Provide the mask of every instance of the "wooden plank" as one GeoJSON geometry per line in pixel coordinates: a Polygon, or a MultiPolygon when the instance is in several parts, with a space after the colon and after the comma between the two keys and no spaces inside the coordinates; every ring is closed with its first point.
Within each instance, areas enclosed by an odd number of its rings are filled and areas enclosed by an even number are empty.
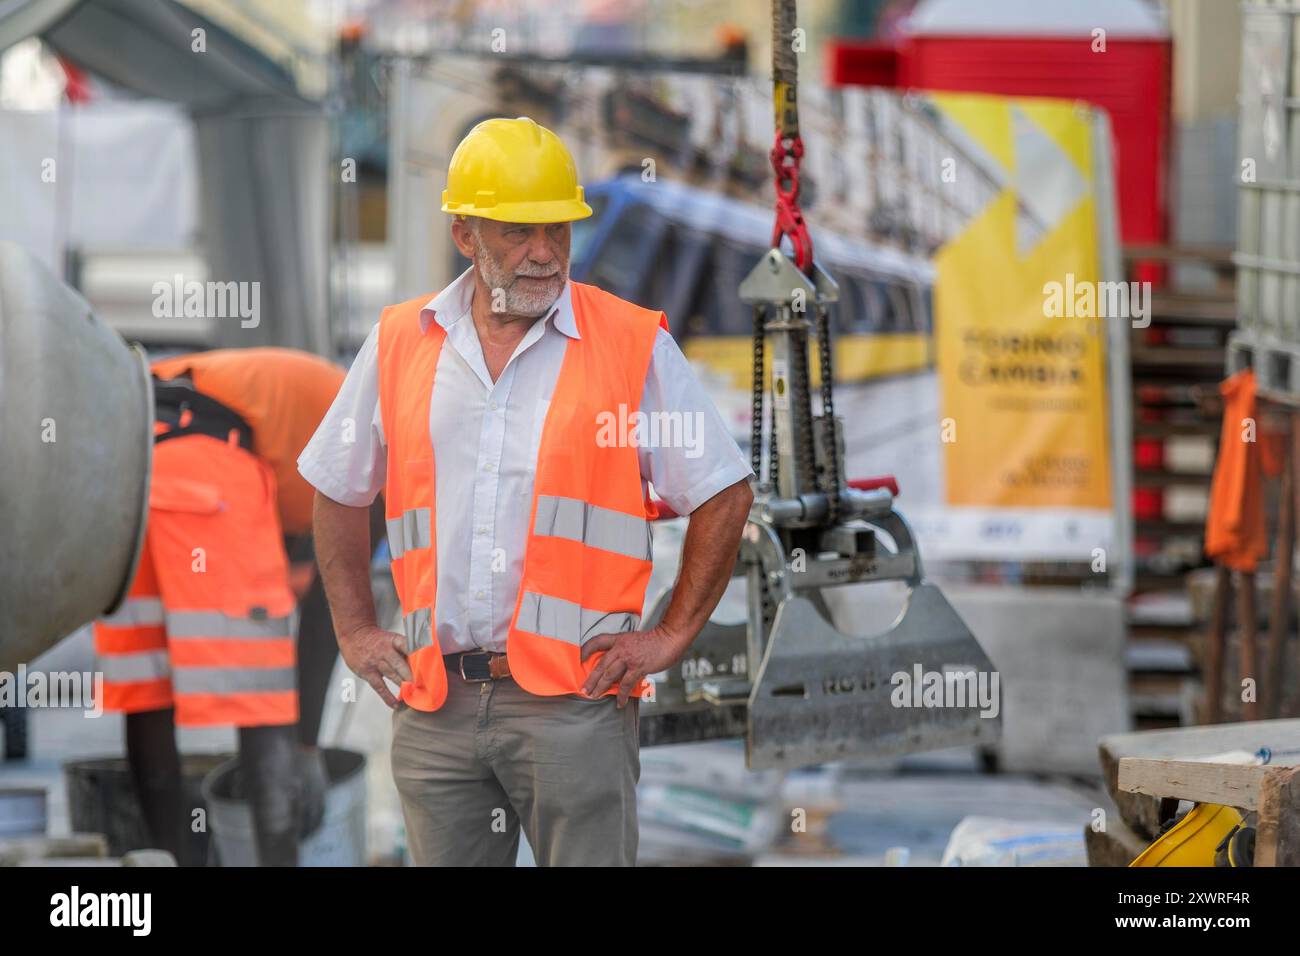
{"type": "Polygon", "coordinates": [[[1274,762],[1280,765],[1294,765],[1300,762],[1300,719],[1253,722],[1242,722],[1123,733],[1104,736],[1099,742],[1099,758],[1106,787],[1122,818],[1144,839],[1154,839],[1160,823],[1158,798],[1121,790],[1118,785],[1118,769],[1121,758],[1132,757],[1170,759],[1191,758],[1237,750],[1252,752],[1266,746],[1274,752],[1274,762]]]}
{"type": "Polygon", "coordinates": [[[1209,437],[1217,436],[1221,428],[1221,421],[1212,421],[1207,418],[1204,422],[1135,422],[1133,427],[1135,435],[1139,437],[1169,437],[1186,436],[1209,437]]]}
{"type": "Polygon", "coordinates": [[[1119,760],[1118,786],[1121,791],[1159,798],[1173,798],[1226,805],[1251,810],[1258,808],[1260,785],[1271,768],[1263,766],[1131,757],[1126,757],[1119,760]]]}
{"type": "Polygon", "coordinates": [[[1274,754],[1273,764],[1291,766],[1300,764],[1300,759],[1294,752],[1300,751],[1300,719],[1228,723],[1209,726],[1186,727],[1154,732],[1132,732],[1109,735],[1101,739],[1100,746],[1118,758],[1133,757],[1188,759],[1237,750],[1253,752],[1262,747],[1270,748],[1274,754]]]}
{"type": "Polygon", "coordinates": [[[1214,369],[1216,374],[1221,376],[1225,361],[1224,349],[1218,348],[1178,347],[1165,348],[1145,345],[1133,345],[1130,349],[1130,359],[1134,367],[1169,369],[1214,369]]]}
{"type": "Polygon", "coordinates": [[[1161,291],[1153,291],[1151,301],[1151,312],[1153,320],[1156,324],[1204,325],[1216,327],[1227,327],[1236,325],[1236,305],[1234,297],[1207,290],[1203,293],[1184,293],[1161,291]]]}
{"type": "Polygon", "coordinates": [[[1122,246],[1123,259],[1130,262],[1148,260],[1180,261],[1195,262],[1225,270],[1235,269],[1232,259],[1234,249],[1230,246],[1207,246],[1132,243],[1122,246]]]}
{"type": "Polygon", "coordinates": [[[1210,487],[1212,475],[1187,472],[1154,471],[1137,469],[1132,472],[1132,479],[1135,486],[1142,487],[1210,487]]]}
{"type": "Polygon", "coordinates": [[[1269,768],[1260,786],[1255,857],[1255,866],[1300,866],[1300,768],[1269,768]]]}

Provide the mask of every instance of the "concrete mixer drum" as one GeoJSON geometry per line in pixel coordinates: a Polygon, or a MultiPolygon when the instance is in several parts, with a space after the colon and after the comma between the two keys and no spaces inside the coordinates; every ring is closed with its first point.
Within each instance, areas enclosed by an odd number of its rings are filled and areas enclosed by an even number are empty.
{"type": "Polygon", "coordinates": [[[143,351],[127,346],[118,334],[94,316],[87,302],[30,253],[16,243],[0,241],[0,671],[30,660],[81,625],[118,607],[135,573],[145,528],[152,447],[153,395],[143,351]]]}

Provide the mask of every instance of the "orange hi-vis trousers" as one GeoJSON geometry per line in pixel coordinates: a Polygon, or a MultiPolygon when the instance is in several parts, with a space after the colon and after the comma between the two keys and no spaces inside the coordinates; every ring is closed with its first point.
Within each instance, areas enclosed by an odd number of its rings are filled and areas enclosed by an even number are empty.
{"type": "Polygon", "coordinates": [[[295,607],[277,509],[275,479],[267,463],[235,444],[197,433],[160,442],[155,447],[146,538],[140,566],[123,606],[94,626],[98,667],[104,675],[104,709],[127,713],[175,707],[176,724],[252,726],[289,724],[298,721],[294,627],[295,607]]]}

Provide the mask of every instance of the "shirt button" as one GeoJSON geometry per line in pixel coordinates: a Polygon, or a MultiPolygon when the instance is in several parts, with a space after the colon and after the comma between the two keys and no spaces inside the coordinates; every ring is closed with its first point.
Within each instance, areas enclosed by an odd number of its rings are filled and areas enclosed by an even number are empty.
{"type": "Polygon", "coordinates": [[[494,401],[490,403],[490,409],[494,411],[499,407],[497,402],[494,401]]]}
{"type": "Polygon", "coordinates": [[[484,464],[483,470],[486,472],[492,472],[494,467],[492,463],[490,462],[484,464]]]}
{"type": "Polygon", "coordinates": [[[477,591],[475,596],[477,599],[481,599],[485,597],[485,592],[482,590],[477,591]]]}
{"type": "Polygon", "coordinates": [[[481,535],[485,535],[488,530],[486,526],[479,526],[477,529],[477,533],[481,535]]]}

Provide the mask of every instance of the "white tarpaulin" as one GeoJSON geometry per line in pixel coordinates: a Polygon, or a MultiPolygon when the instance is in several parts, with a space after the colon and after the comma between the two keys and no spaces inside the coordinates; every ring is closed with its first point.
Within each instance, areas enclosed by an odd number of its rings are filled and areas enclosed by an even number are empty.
{"type": "Polygon", "coordinates": [[[194,245],[197,227],[197,171],[193,129],[186,112],[171,104],[152,101],[110,101],[41,112],[1,111],[0,119],[0,238],[19,242],[43,260],[57,274],[62,274],[65,249],[118,250],[177,250],[194,245]]]}

